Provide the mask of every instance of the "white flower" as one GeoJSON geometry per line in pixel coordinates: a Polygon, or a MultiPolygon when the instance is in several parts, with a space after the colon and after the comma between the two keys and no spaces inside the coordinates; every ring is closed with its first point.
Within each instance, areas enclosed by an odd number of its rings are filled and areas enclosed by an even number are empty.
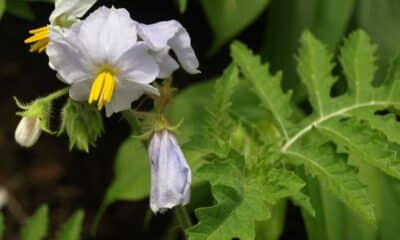
{"type": "Polygon", "coordinates": [[[170,50],[172,49],[176,55],[179,62],[185,71],[192,74],[201,73],[198,69],[199,63],[191,44],[191,40],[189,35],[185,28],[178,22],[174,20],[164,21],[148,25],[142,24],[138,24],[138,34],[152,51],[153,56],[155,56],[156,60],[160,66],[160,72],[158,78],[165,78],[171,75],[176,70],[179,68],[178,63],[169,54],[170,50]]]}
{"type": "Polygon", "coordinates": [[[56,0],[55,3],[55,7],[54,11],[50,14],[49,20],[50,24],[52,24],[56,23],[58,17],[59,18],[65,18],[62,20],[71,21],[75,21],[79,18],[83,16],[96,2],[98,0],[56,0]]]}
{"type": "Polygon", "coordinates": [[[49,34],[50,28],[55,27],[67,27],[76,21],[81,17],[94,5],[97,0],[55,0],[55,9],[51,14],[49,18],[49,25],[31,30],[28,32],[34,36],[32,36],[23,41],[27,44],[32,44],[30,48],[30,52],[38,51],[39,53],[43,52],[48,44],[49,40],[49,34]]]}
{"type": "Polygon", "coordinates": [[[132,102],[140,97],[143,93],[148,92],[158,95],[158,90],[150,85],[156,78],[159,73],[159,68],[153,57],[149,55],[145,44],[137,42],[137,34],[136,25],[130,17],[129,13],[124,9],[120,9],[101,7],[90,15],[83,21],[77,22],[69,29],[61,30],[55,29],[50,32],[52,40],[47,47],[50,67],[57,71],[58,77],[67,84],[71,84],[70,95],[72,99],[79,101],[86,100],[90,103],[96,102],[99,110],[105,105],[107,116],[130,108],[132,102]]]}
{"type": "Polygon", "coordinates": [[[154,213],[161,212],[179,205],[184,205],[188,203],[190,199],[191,172],[189,167],[177,141],[174,135],[167,130],[164,130],[153,134],[148,150],[151,167],[151,184],[150,207],[154,213]]]}
{"type": "Polygon", "coordinates": [[[36,143],[40,136],[42,131],[40,125],[40,119],[36,117],[23,117],[20,121],[15,131],[15,139],[18,144],[22,146],[27,148],[31,147],[36,143]]]}

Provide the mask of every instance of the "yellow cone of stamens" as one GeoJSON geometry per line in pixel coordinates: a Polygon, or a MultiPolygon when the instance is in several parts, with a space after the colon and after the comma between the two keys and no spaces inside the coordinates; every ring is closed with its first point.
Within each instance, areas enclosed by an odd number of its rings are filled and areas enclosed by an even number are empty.
{"type": "Polygon", "coordinates": [[[98,111],[102,109],[104,105],[110,103],[115,89],[115,79],[113,75],[109,72],[108,71],[104,71],[99,74],[94,81],[92,85],[88,100],[88,103],[91,104],[95,101],[97,101],[97,105],[98,111]]]}
{"type": "Polygon", "coordinates": [[[31,30],[28,32],[33,35],[25,40],[24,42],[27,44],[32,44],[30,50],[28,51],[33,52],[38,51],[39,53],[43,52],[46,48],[49,41],[49,29],[47,26],[43,27],[31,30]]]}

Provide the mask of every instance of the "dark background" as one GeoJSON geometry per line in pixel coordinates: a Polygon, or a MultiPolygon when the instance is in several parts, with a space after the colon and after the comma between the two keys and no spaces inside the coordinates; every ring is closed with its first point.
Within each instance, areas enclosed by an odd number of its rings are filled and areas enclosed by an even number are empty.
{"type": "MultiPolygon", "coordinates": [[[[150,220],[149,225],[145,224],[146,217],[149,213],[147,201],[120,203],[114,204],[108,209],[99,226],[97,237],[90,238],[89,229],[107,187],[111,181],[114,156],[119,145],[129,134],[129,127],[117,114],[106,120],[106,133],[89,154],[68,150],[68,140],[65,136],[57,137],[43,134],[37,144],[31,149],[23,149],[14,142],[14,130],[20,118],[14,114],[18,110],[13,99],[14,95],[24,102],[29,102],[39,96],[43,96],[63,87],[62,83],[56,79],[54,72],[48,68],[46,54],[30,54],[23,41],[28,35],[27,30],[47,24],[47,19],[53,7],[51,4],[40,4],[36,3],[32,5],[37,17],[34,21],[23,20],[6,14],[0,24],[1,39],[0,72],[1,85],[0,104],[0,182],[8,187],[17,204],[22,207],[24,214],[29,215],[41,204],[48,203],[50,208],[51,224],[50,228],[53,236],[55,231],[76,209],[83,208],[86,213],[83,239],[160,239],[171,219],[171,213],[156,216],[150,220]]],[[[212,34],[200,5],[193,1],[184,15],[180,15],[173,1],[150,0],[120,1],[99,1],[98,5],[106,4],[107,6],[124,7],[128,9],[135,20],[145,23],[150,23],[162,20],[177,19],[187,28],[191,35],[193,46],[199,57],[203,74],[194,77],[179,71],[175,76],[175,84],[181,89],[193,83],[207,79],[218,74],[230,62],[228,47],[224,48],[211,58],[206,56],[212,40],[212,34]]],[[[283,239],[306,239],[299,211],[290,205],[283,239]]],[[[257,31],[265,24],[263,16],[238,37],[253,49],[258,50],[261,40],[261,34],[257,31]]],[[[24,216],[15,215],[8,208],[4,209],[7,228],[5,239],[18,239],[20,222],[24,216]]],[[[56,103],[52,121],[53,129],[57,128],[59,108],[56,103]]],[[[59,105],[66,99],[61,99],[59,105]]]]}

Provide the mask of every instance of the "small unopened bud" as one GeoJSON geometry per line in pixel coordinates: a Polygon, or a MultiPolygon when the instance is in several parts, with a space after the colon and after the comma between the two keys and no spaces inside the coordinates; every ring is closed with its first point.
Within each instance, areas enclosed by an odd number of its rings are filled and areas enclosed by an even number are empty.
{"type": "Polygon", "coordinates": [[[150,207],[154,213],[161,212],[179,205],[185,205],[190,201],[190,197],[191,172],[189,167],[174,134],[167,130],[163,130],[154,133],[151,139],[148,152],[151,166],[151,184],[150,207]]]}
{"type": "Polygon", "coordinates": [[[40,136],[42,131],[40,125],[40,119],[36,117],[23,117],[19,123],[15,131],[15,139],[18,144],[22,146],[27,148],[31,147],[36,143],[40,136]]]}

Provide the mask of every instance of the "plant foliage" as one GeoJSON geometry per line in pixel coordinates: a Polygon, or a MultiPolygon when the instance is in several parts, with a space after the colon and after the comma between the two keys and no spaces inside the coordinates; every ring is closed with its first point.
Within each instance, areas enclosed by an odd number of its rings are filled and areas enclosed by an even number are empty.
{"type": "Polygon", "coordinates": [[[216,83],[214,99],[210,105],[209,130],[206,134],[211,142],[216,140],[218,147],[203,158],[208,161],[194,173],[211,184],[215,205],[196,209],[196,213],[199,223],[187,231],[189,239],[255,239],[255,222],[270,218],[271,206],[281,199],[289,198],[312,216],[314,212],[307,196],[302,192],[305,182],[298,174],[296,169],[304,168],[306,173],[317,178],[320,183],[348,207],[372,224],[377,224],[373,204],[369,197],[366,185],[362,183],[358,175],[358,169],[350,162],[356,160],[375,168],[390,176],[400,179],[399,164],[399,124],[396,119],[397,110],[399,105],[400,67],[398,58],[394,59],[384,82],[378,86],[374,75],[376,71],[375,58],[376,47],[364,31],[359,30],[352,33],[344,42],[339,54],[340,67],[333,61],[334,57],[321,42],[309,32],[304,32],[301,38],[301,45],[297,58],[297,68],[299,76],[306,89],[311,110],[307,113],[301,110],[292,100],[290,91],[284,92],[281,85],[282,73],[272,74],[268,65],[261,62],[260,57],[255,55],[242,43],[236,42],[230,47],[234,64],[230,66],[216,83]],[[232,103],[232,99],[240,87],[239,81],[244,81],[258,99],[261,108],[269,115],[280,134],[279,140],[274,142],[258,141],[248,142],[238,149],[231,141],[236,126],[241,125],[246,130],[240,135],[244,139],[247,135],[260,136],[270,134],[246,123],[246,116],[234,117],[240,114],[232,103]],[[333,70],[341,68],[348,88],[337,93],[335,85],[341,77],[333,74],[333,70]],[[243,154],[249,147],[253,149],[250,154],[243,154]]]}

